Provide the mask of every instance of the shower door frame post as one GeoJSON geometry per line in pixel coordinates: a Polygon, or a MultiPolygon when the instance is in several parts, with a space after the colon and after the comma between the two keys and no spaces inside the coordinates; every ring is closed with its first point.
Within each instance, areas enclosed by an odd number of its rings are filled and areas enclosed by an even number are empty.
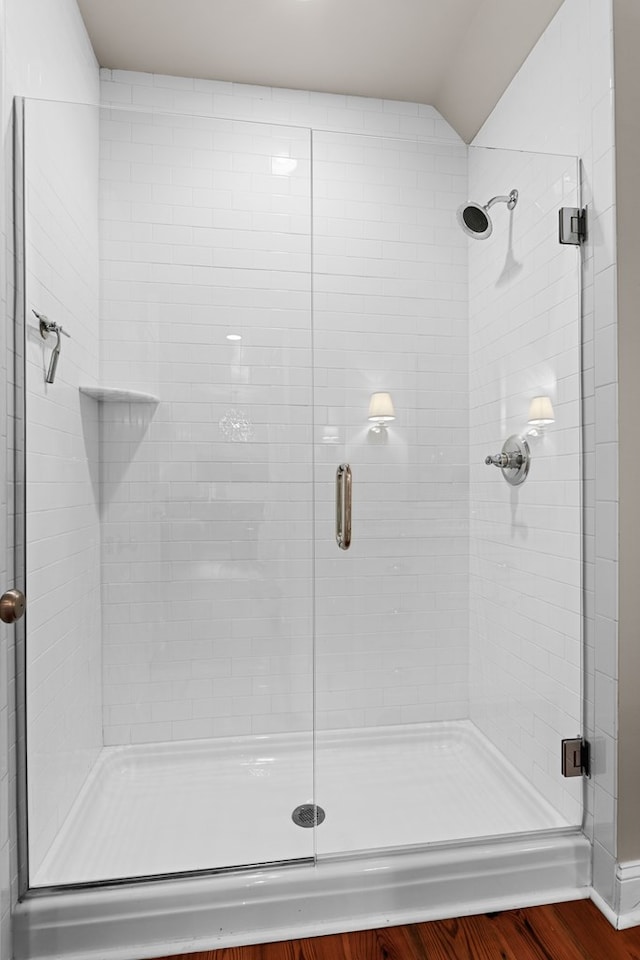
{"type": "MultiPolygon", "coordinates": [[[[9,506],[12,522],[13,543],[8,550],[9,570],[13,564],[12,582],[26,595],[26,404],[25,381],[26,346],[25,319],[26,314],[25,183],[25,100],[16,96],[13,107],[13,262],[14,275],[13,324],[7,325],[13,336],[12,352],[13,358],[13,409],[9,410],[8,424],[13,468],[9,473],[9,506]]],[[[15,623],[15,713],[16,783],[14,801],[16,805],[18,877],[18,898],[23,899],[29,890],[26,694],[26,640],[28,611],[15,623]]]]}

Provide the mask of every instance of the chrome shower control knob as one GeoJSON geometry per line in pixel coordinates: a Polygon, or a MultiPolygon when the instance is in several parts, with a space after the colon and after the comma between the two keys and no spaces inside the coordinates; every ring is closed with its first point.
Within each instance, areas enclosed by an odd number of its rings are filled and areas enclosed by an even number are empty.
{"type": "Polygon", "coordinates": [[[512,469],[518,469],[522,464],[524,459],[521,453],[517,452],[515,453],[503,453],[493,456],[488,456],[485,460],[485,464],[490,465],[494,465],[503,469],[507,468],[512,469]]]}
{"type": "Polygon", "coordinates": [[[500,468],[505,479],[510,485],[518,485],[524,482],[528,474],[530,466],[530,448],[525,438],[517,435],[513,435],[504,442],[501,454],[486,456],[485,465],[493,465],[500,468]]]}
{"type": "Polygon", "coordinates": [[[485,458],[485,465],[494,465],[503,468],[508,466],[508,458],[506,454],[501,453],[497,455],[490,455],[485,458]]]}

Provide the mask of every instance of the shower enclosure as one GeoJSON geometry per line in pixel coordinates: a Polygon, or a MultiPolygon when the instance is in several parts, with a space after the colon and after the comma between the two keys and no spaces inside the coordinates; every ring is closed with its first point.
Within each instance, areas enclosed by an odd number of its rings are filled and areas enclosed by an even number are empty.
{"type": "Polygon", "coordinates": [[[24,196],[24,389],[26,440],[26,616],[19,681],[25,726],[22,786],[29,822],[22,834],[22,888],[36,890],[299,864],[509,838],[574,835],[582,821],[582,780],[560,774],[561,740],[581,735],[580,251],[557,243],[558,209],[580,206],[576,158],[475,148],[451,140],[386,137],[154,111],[29,101],[23,104],[24,196]],[[481,241],[464,236],[455,213],[466,201],[510,193],[519,192],[518,206],[492,208],[493,233],[481,241]],[[485,462],[512,435],[525,438],[531,452],[530,475],[516,487],[485,462]],[[65,328],[53,384],[47,381],[54,341],[41,335],[35,311],[65,328]],[[555,422],[531,424],[534,398],[544,398],[555,422]],[[351,507],[350,546],[345,543],[346,496],[351,507]]]}

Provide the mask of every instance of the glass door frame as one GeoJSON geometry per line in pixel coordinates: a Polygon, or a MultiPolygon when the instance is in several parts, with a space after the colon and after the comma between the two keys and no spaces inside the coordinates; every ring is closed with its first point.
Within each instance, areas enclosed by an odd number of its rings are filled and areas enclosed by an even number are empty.
{"type": "MultiPolygon", "coordinates": [[[[15,97],[13,107],[13,242],[14,287],[13,324],[7,327],[13,331],[12,355],[13,359],[13,417],[9,411],[9,419],[13,428],[13,473],[9,500],[12,504],[13,552],[14,568],[12,582],[26,595],[26,398],[25,381],[26,301],[25,196],[25,98],[15,97]]],[[[18,896],[21,900],[31,892],[29,885],[29,846],[26,715],[26,635],[28,615],[28,596],[24,615],[15,625],[16,801],[17,826],[18,896]]]]}

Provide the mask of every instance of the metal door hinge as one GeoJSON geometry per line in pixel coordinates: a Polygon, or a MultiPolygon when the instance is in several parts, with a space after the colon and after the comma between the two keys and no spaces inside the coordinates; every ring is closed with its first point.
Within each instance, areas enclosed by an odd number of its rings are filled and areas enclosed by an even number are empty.
{"type": "Polygon", "coordinates": [[[572,777],[583,776],[590,777],[590,746],[589,742],[580,738],[562,740],[562,775],[565,777],[572,777]]]}
{"type": "Polygon", "coordinates": [[[569,244],[578,245],[586,240],[587,234],[587,213],[586,208],[568,207],[562,207],[559,211],[559,242],[562,244],[569,244]]]}

